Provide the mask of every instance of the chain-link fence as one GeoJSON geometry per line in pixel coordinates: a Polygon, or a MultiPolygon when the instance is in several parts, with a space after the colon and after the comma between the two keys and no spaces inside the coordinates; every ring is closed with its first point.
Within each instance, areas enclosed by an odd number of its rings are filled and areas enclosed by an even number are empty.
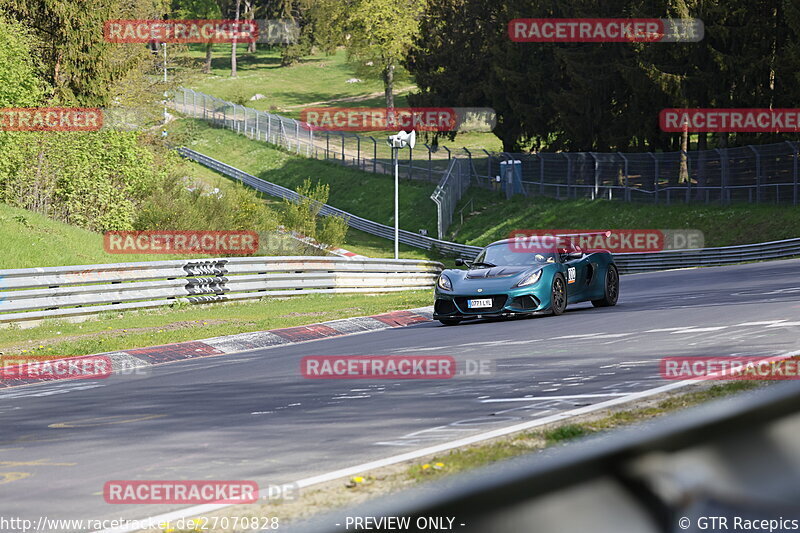
{"type": "MultiPolygon", "coordinates": [[[[182,88],[177,93],[172,103],[176,110],[195,118],[199,118],[256,139],[280,146],[287,150],[309,157],[335,162],[370,172],[385,174],[393,174],[392,152],[385,139],[348,132],[321,131],[313,129],[301,121],[235,104],[200,92],[182,88]]],[[[439,182],[448,169],[453,156],[467,153],[461,150],[455,151],[444,147],[438,148],[422,143],[415,147],[401,150],[399,160],[399,173],[402,178],[439,182]]]]}
{"type": "Polygon", "coordinates": [[[688,152],[609,153],[573,152],[529,154],[493,154],[485,166],[487,173],[476,177],[475,183],[488,187],[495,174],[500,174],[502,162],[513,159],[521,161],[523,193],[527,195],[541,195],[559,198],[600,198],[653,203],[714,203],[727,204],[733,202],[787,204],[798,205],[798,143],[787,141],[782,143],[688,152]]]}
{"type": "Polygon", "coordinates": [[[452,159],[449,167],[431,197],[437,206],[438,234],[438,239],[445,239],[445,234],[452,221],[455,210],[462,197],[469,187],[471,180],[471,172],[467,160],[457,157],[452,159]]]}
{"type": "MultiPolygon", "coordinates": [[[[798,154],[800,143],[787,141],[774,144],[684,152],[610,153],[581,152],[541,153],[491,153],[485,150],[452,149],[422,143],[400,151],[399,172],[402,178],[435,182],[439,184],[432,197],[439,213],[438,230],[441,239],[452,221],[456,206],[470,185],[501,191],[509,198],[516,194],[569,198],[614,199],[631,202],[727,204],[733,202],[766,203],[798,205],[798,154]]],[[[300,121],[236,104],[182,87],[172,101],[176,110],[305,156],[331,161],[373,173],[393,174],[392,150],[383,139],[353,133],[315,130],[300,121]]]]}

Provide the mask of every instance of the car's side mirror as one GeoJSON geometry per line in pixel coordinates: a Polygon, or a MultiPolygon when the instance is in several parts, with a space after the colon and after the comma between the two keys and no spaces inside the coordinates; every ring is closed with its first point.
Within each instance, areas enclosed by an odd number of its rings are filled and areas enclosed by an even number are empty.
{"type": "Polygon", "coordinates": [[[458,266],[470,266],[468,265],[472,262],[467,261],[460,257],[455,259],[455,265],[458,266]]]}
{"type": "Polygon", "coordinates": [[[575,260],[580,259],[584,256],[583,252],[570,252],[566,254],[565,255],[566,259],[569,260],[575,260]]]}

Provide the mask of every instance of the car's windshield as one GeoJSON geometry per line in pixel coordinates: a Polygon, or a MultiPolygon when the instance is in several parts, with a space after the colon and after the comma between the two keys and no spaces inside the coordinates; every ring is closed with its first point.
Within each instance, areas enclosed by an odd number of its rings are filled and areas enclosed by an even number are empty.
{"type": "Polygon", "coordinates": [[[485,248],[476,258],[472,265],[475,268],[484,268],[492,266],[522,266],[556,261],[556,253],[543,250],[533,250],[523,249],[503,243],[491,245],[485,248]]]}

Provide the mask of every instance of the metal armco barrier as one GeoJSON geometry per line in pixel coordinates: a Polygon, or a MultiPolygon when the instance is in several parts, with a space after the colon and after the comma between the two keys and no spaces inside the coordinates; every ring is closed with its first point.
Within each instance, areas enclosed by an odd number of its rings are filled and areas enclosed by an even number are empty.
{"type": "MultiPolygon", "coordinates": [[[[621,273],[631,273],[700,266],[711,266],[800,256],[800,239],[786,240],[737,246],[638,253],[613,254],[621,273]]],[[[296,201],[299,196],[295,191],[256,177],[190,149],[180,148],[179,153],[184,156],[272,196],[296,201]]],[[[404,230],[400,230],[400,242],[414,247],[428,250],[435,249],[447,255],[470,259],[476,256],[482,247],[461,244],[432,238],[404,230]]],[[[323,215],[336,215],[344,217],[350,226],[356,229],[391,240],[394,238],[393,228],[385,225],[361,218],[326,204],[319,213],[323,215]]]]}
{"type": "Polygon", "coordinates": [[[753,520],[789,518],[787,527],[772,527],[775,533],[795,530],[800,514],[796,496],[800,491],[800,450],[795,439],[800,429],[800,384],[794,381],[714,402],[630,428],[610,432],[572,444],[499,462],[472,472],[462,473],[348,508],[338,509],[307,521],[293,524],[293,533],[326,533],[375,531],[366,523],[337,526],[352,517],[370,517],[375,525],[384,517],[402,517],[412,525],[402,530],[415,532],[441,529],[425,527],[429,520],[442,517],[453,520],[453,528],[440,528],[463,533],[517,533],[535,531],[539,533],[649,533],[723,531],[725,527],[711,527],[711,517],[725,517],[732,532],[735,518],[753,520]]]}
{"type": "MultiPolygon", "coordinates": [[[[300,197],[296,192],[281,186],[259,178],[200,153],[184,147],[177,150],[181,155],[248,185],[259,191],[275,197],[295,201],[300,197]]],[[[474,257],[481,248],[436,239],[405,230],[400,230],[399,239],[401,243],[426,250],[437,249],[445,254],[470,258],[474,257]]],[[[349,226],[367,233],[392,240],[394,239],[394,228],[359,217],[329,205],[325,204],[319,212],[324,216],[336,215],[345,218],[349,226]]]]}
{"type": "Polygon", "coordinates": [[[753,261],[760,261],[800,256],[800,238],[771,242],[725,247],[663,251],[659,252],[614,254],[614,259],[622,273],[631,273],[703,266],[710,266],[732,264],[753,261]]]}
{"type": "Polygon", "coordinates": [[[267,296],[290,296],[312,293],[376,293],[431,288],[442,269],[441,263],[427,261],[380,259],[350,259],[313,257],[243,257],[195,260],[181,260],[4,270],[0,270],[0,322],[17,322],[164,306],[178,303],[207,303],[260,298],[267,296]]]}

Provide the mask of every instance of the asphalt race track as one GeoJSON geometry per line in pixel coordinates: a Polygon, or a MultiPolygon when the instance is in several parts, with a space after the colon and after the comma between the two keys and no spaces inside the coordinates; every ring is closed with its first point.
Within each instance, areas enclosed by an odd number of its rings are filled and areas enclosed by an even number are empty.
{"type": "Polygon", "coordinates": [[[248,479],[262,486],[288,482],[438,444],[664,385],[657,366],[660,357],[684,355],[778,355],[800,349],[800,259],[756,264],[622,276],[619,306],[600,310],[585,304],[570,306],[564,316],[468,323],[444,328],[439,322],[157,366],[137,375],[24,386],[0,392],[0,515],[28,518],[143,518],[187,506],[133,506],[105,504],[102,494],[105,481],[147,479],[248,479]],[[449,355],[459,360],[490,361],[491,374],[442,380],[309,380],[300,375],[300,358],[307,355],[363,355],[449,355]]]}

